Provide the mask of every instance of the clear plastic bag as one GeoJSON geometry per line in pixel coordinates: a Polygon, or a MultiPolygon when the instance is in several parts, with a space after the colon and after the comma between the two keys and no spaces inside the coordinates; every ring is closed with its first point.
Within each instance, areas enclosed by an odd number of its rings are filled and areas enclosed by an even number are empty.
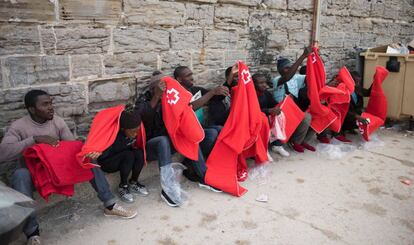
{"type": "Polygon", "coordinates": [[[282,112],[278,115],[274,116],[274,120],[272,117],[272,120],[270,134],[270,141],[272,142],[278,140],[285,140],[286,138],[285,128],[286,122],[286,118],[283,112],[282,112]]]}
{"type": "Polygon", "coordinates": [[[264,185],[268,183],[268,175],[269,169],[268,164],[260,164],[262,165],[257,165],[253,167],[249,170],[249,177],[252,181],[256,183],[260,186],[260,185],[264,185]]]}
{"type": "Polygon", "coordinates": [[[164,191],[169,197],[172,201],[181,206],[188,198],[188,194],[182,189],[180,184],[182,177],[182,173],[185,168],[181,163],[172,163],[167,165],[160,168],[160,172],[161,186],[164,191]]]}
{"type": "Polygon", "coordinates": [[[319,155],[325,158],[332,160],[336,159],[340,159],[344,157],[348,154],[356,150],[358,148],[357,147],[351,144],[345,144],[337,140],[332,140],[330,144],[326,144],[320,143],[316,145],[316,149],[319,155]]]}
{"type": "Polygon", "coordinates": [[[367,150],[371,149],[385,146],[385,142],[384,142],[379,138],[377,134],[374,134],[370,135],[370,141],[361,141],[361,143],[359,147],[360,149],[367,150]]]}

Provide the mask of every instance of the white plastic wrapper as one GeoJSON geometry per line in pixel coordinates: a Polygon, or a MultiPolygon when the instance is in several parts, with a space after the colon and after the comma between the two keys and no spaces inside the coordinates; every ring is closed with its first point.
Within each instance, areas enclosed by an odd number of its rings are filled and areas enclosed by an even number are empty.
{"type": "Polygon", "coordinates": [[[326,144],[320,143],[316,145],[316,149],[319,155],[325,158],[333,160],[336,159],[340,159],[344,157],[357,149],[357,147],[351,144],[347,143],[343,143],[335,139],[332,139],[330,144],[326,144]]]}
{"type": "Polygon", "coordinates": [[[268,175],[269,169],[268,164],[260,164],[262,165],[257,165],[249,170],[249,177],[252,181],[256,183],[260,186],[260,185],[264,185],[268,183],[268,175]]]}
{"type": "Polygon", "coordinates": [[[372,134],[370,137],[370,141],[361,141],[361,144],[359,148],[364,150],[368,150],[385,146],[385,142],[384,142],[379,138],[377,134],[372,134]]]}
{"type": "Polygon", "coordinates": [[[272,142],[278,140],[284,140],[286,139],[285,128],[286,124],[286,120],[285,116],[283,112],[282,112],[278,115],[274,116],[274,120],[273,118],[271,119],[272,123],[270,130],[270,142],[272,142]]]}
{"type": "Polygon", "coordinates": [[[182,173],[185,168],[182,164],[178,163],[171,163],[171,164],[164,166],[160,168],[160,174],[161,186],[164,191],[170,198],[174,202],[180,206],[184,204],[184,203],[188,198],[188,194],[182,189],[180,184],[182,177],[182,173]]]}

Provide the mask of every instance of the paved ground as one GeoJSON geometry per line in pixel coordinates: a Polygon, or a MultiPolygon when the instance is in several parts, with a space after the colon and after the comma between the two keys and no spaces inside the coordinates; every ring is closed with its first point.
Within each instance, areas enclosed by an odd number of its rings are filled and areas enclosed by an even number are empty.
{"type": "Polygon", "coordinates": [[[261,178],[249,179],[243,185],[250,191],[240,199],[226,194],[218,194],[199,189],[195,184],[186,181],[182,184],[189,194],[190,198],[187,204],[180,208],[170,208],[162,202],[159,196],[159,178],[155,164],[145,169],[143,181],[150,189],[151,195],[145,198],[139,198],[134,205],[139,209],[138,217],[132,220],[123,220],[104,217],[97,199],[87,185],[88,193],[55,203],[50,207],[42,209],[40,216],[44,244],[107,244],[111,245],[120,244],[414,244],[414,184],[409,186],[401,183],[401,179],[414,179],[414,136],[383,129],[379,136],[386,146],[375,146],[368,149],[358,149],[339,160],[328,160],[324,155],[312,153],[296,154],[285,160],[275,157],[275,161],[267,169],[267,175],[261,178]],[[268,203],[262,203],[255,200],[261,194],[268,195],[268,203]]]}

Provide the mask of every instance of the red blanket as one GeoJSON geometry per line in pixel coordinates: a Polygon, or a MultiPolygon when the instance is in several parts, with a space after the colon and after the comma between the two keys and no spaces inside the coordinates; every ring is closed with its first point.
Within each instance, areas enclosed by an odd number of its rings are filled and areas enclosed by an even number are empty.
{"type": "Polygon", "coordinates": [[[328,107],[336,116],[336,120],[333,121],[329,126],[330,129],[335,132],[340,132],[342,125],[344,121],[349,108],[350,96],[354,90],[355,84],[350,73],[345,66],[340,71],[336,79],[339,83],[337,87],[335,88],[327,86],[323,87],[320,92],[320,100],[324,100],[328,103],[328,107]]]}
{"type": "MultiPolygon", "coordinates": [[[[238,85],[232,88],[232,98],[229,116],[206,163],[207,169],[205,180],[208,184],[218,188],[226,192],[236,196],[242,196],[247,190],[238,185],[237,174],[238,157],[244,151],[255,145],[263,125],[263,119],[258,102],[256,92],[248,68],[243,62],[238,61],[239,73],[239,78],[238,85]]],[[[255,152],[254,155],[263,157],[262,160],[267,159],[267,152],[265,153],[259,142],[253,149],[261,152],[255,152]]],[[[261,140],[266,140],[263,136],[261,140]]],[[[267,128],[267,134],[269,133],[267,128]]]]}
{"type": "MultiPolygon", "coordinates": [[[[290,96],[286,96],[284,100],[277,105],[277,107],[280,107],[282,112],[284,113],[286,121],[285,130],[286,139],[285,140],[281,140],[282,144],[288,142],[290,138],[299,125],[301,123],[305,116],[304,112],[298,107],[294,101],[290,96]]],[[[275,115],[271,116],[270,117],[270,121],[271,127],[275,127],[275,115]]]]}
{"type": "Polygon", "coordinates": [[[92,170],[82,168],[78,163],[76,159],[76,155],[81,149],[84,144],[80,141],[61,141],[57,147],[55,147],[45,144],[37,144],[26,149],[23,154],[27,166],[32,176],[33,182],[35,187],[41,196],[46,200],[48,200],[48,196],[53,193],[60,194],[68,196],[72,196],[74,192],[74,184],[87,181],[93,178],[92,170]]]}
{"type": "Polygon", "coordinates": [[[166,88],[162,98],[162,114],[165,125],[171,140],[176,150],[187,158],[194,160],[198,160],[198,154],[199,144],[204,138],[204,131],[197,118],[190,104],[192,94],[179,84],[179,82],[170,77],[165,77],[161,80],[166,84],[166,88]]]}
{"type": "MultiPolygon", "coordinates": [[[[119,105],[114,107],[108,108],[98,112],[92,122],[88,136],[84,145],[81,150],[77,155],[77,159],[79,163],[85,168],[89,168],[100,167],[98,165],[91,163],[91,159],[85,157],[87,153],[96,152],[103,152],[112,145],[115,140],[120,128],[120,116],[126,105],[119,105]]],[[[143,149],[144,155],[144,159],[146,159],[146,155],[145,146],[146,143],[145,130],[143,123],[141,123],[140,130],[137,136],[137,147],[143,149]]]]}
{"type": "Polygon", "coordinates": [[[369,124],[365,125],[359,122],[357,124],[363,137],[368,142],[371,134],[375,131],[381,126],[383,125],[386,119],[387,111],[387,99],[382,87],[382,84],[388,75],[388,71],[384,67],[378,66],[376,68],[376,72],[374,76],[374,80],[372,85],[370,98],[367,107],[365,111],[361,116],[369,120],[369,124]]]}
{"type": "Polygon", "coordinates": [[[306,76],[308,91],[308,97],[310,101],[309,113],[312,115],[311,125],[312,129],[319,133],[328,128],[330,124],[334,122],[338,118],[328,106],[322,104],[320,100],[320,93],[321,89],[325,86],[326,76],[323,63],[321,59],[318,54],[318,49],[314,47],[314,52],[309,55],[307,59],[307,67],[306,76]]]}

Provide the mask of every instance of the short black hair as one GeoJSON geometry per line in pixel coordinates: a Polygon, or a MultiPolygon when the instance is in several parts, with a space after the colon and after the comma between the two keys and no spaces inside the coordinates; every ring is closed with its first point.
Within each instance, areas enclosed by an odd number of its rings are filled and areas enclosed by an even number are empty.
{"type": "Polygon", "coordinates": [[[42,90],[31,90],[25,94],[24,99],[24,103],[26,108],[28,109],[30,107],[35,107],[36,105],[37,97],[43,95],[49,95],[48,93],[42,90]]]}
{"type": "Polygon", "coordinates": [[[153,71],[152,76],[156,76],[162,74],[162,72],[158,70],[154,70],[156,71],[153,71]]]}
{"type": "Polygon", "coordinates": [[[358,77],[361,78],[361,74],[357,71],[353,71],[349,74],[351,74],[352,78],[358,77]]]}
{"type": "Polygon", "coordinates": [[[264,78],[267,80],[267,78],[265,74],[261,73],[255,73],[252,77],[253,82],[256,84],[258,79],[263,77],[264,78]]]}
{"type": "Polygon", "coordinates": [[[231,72],[232,68],[233,67],[228,67],[225,71],[225,78],[227,79],[229,76],[231,72]]]}
{"type": "Polygon", "coordinates": [[[181,65],[177,67],[176,67],[173,74],[175,79],[177,79],[180,75],[183,70],[188,69],[190,69],[186,66],[181,66],[181,65]]]}
{"type": "Polygon", "coordinates": [[[305,64],[304,66],[302,66],[299,70],[299,74],[304,75],[306,75],[307,67],[305,64]]]}

